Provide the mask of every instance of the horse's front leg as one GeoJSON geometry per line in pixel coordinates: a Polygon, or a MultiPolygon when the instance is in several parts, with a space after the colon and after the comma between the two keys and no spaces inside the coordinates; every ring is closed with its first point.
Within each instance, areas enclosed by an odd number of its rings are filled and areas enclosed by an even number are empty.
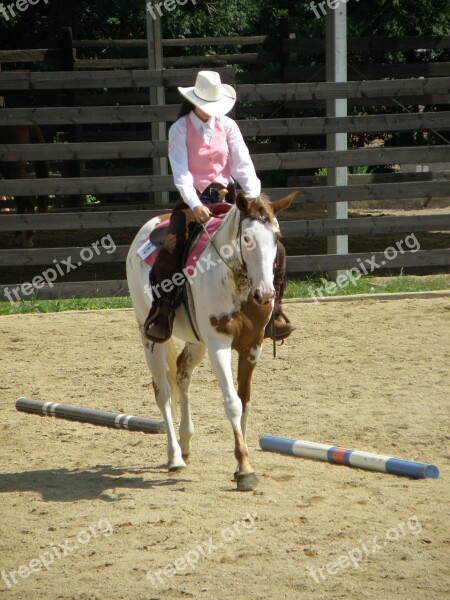
{"type": "Polygon", "coordinates": [[[237,489],[243,491],[253,490],[257,483],[257,479],[250,464],[248,449],[243,434],[241,421],[243,412],[242,407],[242,403],[237,393],[233,383],[233,377],[231,363],[231,342],[224,342],[221,340],[216,340],[208,344],[208,348],[212,367],[223,394],[225,410],[226,414],[232,425],[235,441],[235,457],[238,462],[237,489]]]}
{"type": "Polygon", "coordinates": [[[152,383],[156,401],[164,419],[167,435],[167,442],[168,464],[169,471],[174,472],[186,467],[186,465],[182,457],[181,449],[178,443],[172,416],[171,403],[171,389],[166,370],[166,351],[165,344],[155,344],[152,352],[152,344],[143,336],[144,350],[147,363],[152,375],[152,383]]]}
{"type": "Polygon", "coordinates": [[[247,435],[248,419],[251,407],[251,387],[252,375],[258,360],[261,354],[262,347],[259,343],[244,351],[239,352],[238,369],[238,394],[242,403],[243,412],[241,420],[241,423],[244,440],[247,441],[247,435]]]}
{"type": "Polygon", "coordinates": [[[187,343],[177,360],[177,382],[180,392],[180,398],[181,416],[179,432],[180,436],[180,443],[183,459],[186,463],[189,458],[191,447],[191,439],[194,433],[194,427],[192,419],[190,401],[189,389],[193,372],[195,368],[200,363],[204,356],[207,348],[202,344],[187,343]]]}
{"type": "MultiPolygon", "coordinates": [[[[241,426],[244,440],[247,444],[248,421],[251,407],[251,387],[252,375],[260,355],[262,348],[260,344],[256,344],[245,351],[239,351],[238,370],[238,394],[242,404],[242,409],[241,426]]],[[[238,464],[233,478],[236,480],[239,472],[239,466],[238,464]]]]}

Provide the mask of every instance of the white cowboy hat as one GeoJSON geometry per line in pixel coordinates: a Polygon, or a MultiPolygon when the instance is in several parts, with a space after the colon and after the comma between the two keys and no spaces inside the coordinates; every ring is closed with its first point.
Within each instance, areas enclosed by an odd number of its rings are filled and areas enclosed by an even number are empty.
{"type": "Polygon", "coordinates": [[[227,114],[233,107],[236,101],[236,92],[233,87],[227,84],[222,84],[219,73],[212,71],[200,71],[197,76],[195,86],[189,87],[177,87],[180,93],[193,104],[201,109],[210,116],[221,116],[227,114]]]}

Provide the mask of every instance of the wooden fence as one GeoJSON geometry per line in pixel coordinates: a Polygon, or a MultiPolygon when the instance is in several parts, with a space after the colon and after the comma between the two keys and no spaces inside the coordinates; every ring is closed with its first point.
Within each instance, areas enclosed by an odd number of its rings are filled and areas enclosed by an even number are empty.
{"type": "MultiPolygon", "coordinates": [[[[289,24],[283,20],[280,25],[279,39],[273,39],[266,36],[240,36],[201,38],[163,39],[164,58],[163,63],[165,68],[177,68],[234,65],[253,68],[245,68],[237,74],[239,83],[279,81],[284,82],[291,77],[291,81],[324,81],[324,61],[318,66],[301,66],[299,62],[311,56],[323,58],[325,53],[325,39],[296,39],[289,31],[289,24]],[[198,54],[192,54],[192,48],[197,49],[198,54]],[[167,55],[176,52],[177,56],[167,55]]],[[[148,66],[147,39],[119,40],[73,40],[67,27],[62,34],[59,48],[0,51],[0,63],[45,63],[46,67],[60,70],[71,63],[73,70],[144,69],[148,66]],[[129,58],[87,57],[100,49],[104,55],[111,51],[115,54],[135,50],[139,56],[129,58]]],[[[439,62],[424,62],[406,63],[399,60],[398,64],[380,62],[364,64],[360,57],[368,57],[372,54],[403,53],[419,50],[448,50],[450,46],[450,35],[436,36],[421,36],[348,38],[349,68],[349,79],[376,79],[380,77],[402,78],[424,76],[446,76],[450,67],[447,57],[439,62]]]]}
{"type": "MultiPolygon", "coordinates": [[[[165,67],[188,66],[154,71],[139,68],[141,59],[78,59],[76,53],[85,48],[117,47],[117,41],[78,41],[69,39],[64,60],[72,63],[71,70],[39,72],[4,70],[0,73],[0,91],[8,98],[11,93],[35,98],[55,96],[61,105],[6,107],[0,109],[0,125],[36,124],[45,127],[70,129],[69,143],[32,145],[0,145],[0,161],[47,159],[53,165],[81,165],[78,171],[62,170],[62,176],[40,179],[1,181],[1,193],[9,195],[48,194],[57,196],[76,195],[146,194],[157,191],[175,191],[172,176],[149,176],[147,167],[131,168],[122,161],[150,159],[167,155],[167,143],[149,141],[149,123],[156,121],[173,122],[180,106],[148,106],[148,86],[165,86],[172,102],[176,97],[171,90],[177,85],[189,85],[195,78],[196,66],[213,66],[220,71],[223,80],[236,86],[240,102],[252,106],[237,111],[237,121],[249,144],[256,169],[261,175],[264,189],[273,200],[295,189],[299,191],[296,204],[440,197],[449,196],[449,173],[383,174],[352,176],[347,187],[327,187],[322,179],[304,172],[332,166],[385,165],[397,163],[429,164],[450,162],[450,145],[444,141],[435,145],[361,148],[338,152],[302,149],[292,142],[302,136],[322,136],[329,133],[405,132],[434,130],[441,133],[450,130],[450,81],[448,63],[420,63],[416,65],[396,65],[382,76],[398,76],[402,78],[377,80],[379,65],[355,66],[355,79],[346,83],[323,83],[323,73],[295,63],[298,55],[323,53],[324,40],[295,40],[286,36],[278,52],[247,52],[209,56],[166,57],[165,67]],[[408,106],[409,112],[329,118],[322,116],[296,116],[306,107],[314,107],[319,115],[327,99],[347,98],[350,106],[386,107],[400,103],[408,106]],[[85,161],[117,161],[118,167],[99,168],[95,163],[84,166],[85,161]],[[233,67],[221,65],[251,65],[253,69],[238,75],[233,67]],[[439,105],[440,110],[425,113],[423,106],[439,105]],[[271,63],[263,76],[257,66],[271,63]],[[245,120],[248,113],[264,118],[245,120]],[[375,80],[364,80],[368,72],[375,80]],[[266,115],[281,113],[276,119],[266,115]]],[[[348,235],[393,234],[450,230],[450,214],[333,220],[289,221],[281,223],[283,235],[288,238],[348,235]]],[[[0,214],[0,231],[34,230],[39,231],[98,229],[107,230],[140,226],[147,218],[162,211],[146,210],[95,211],[26,215],[0,214]]],[[[0,249],[0,265],[4,267],[45,266],[56,260],[78,259],[82,247],[44,249],[0,249]]],[[[121,294],[127,292],[124,280],[62,283],[36,291],[39,297],[60,297],[121,294]]],[[[349,39],[350,50],[406,50],[418,48],[450,48],[450,36],[422,38],[349,39]]],[[[288,271],[300,273],[353,268],[364,255],[288,256],[288,271]]],[[[450,248],[401,253],[389,263],[390,268],[449,265],[450,248]]],[[[166,47],[239,45],[242,49],[268,42],[263,36],[245,38],[186,40],[165,40],[166,47]]],[[[62,64],[61,51],[50,49],[0,52],[0,62],[54,61],[56,65],[62,64]]],[[[118,246],[116,253],[93,256],[91,263],[123,262],[128,246],[118,246]]],[[[143,47],[146,40],[126,40],[124,47],[143,47]]],[[[4,287],[0,286],[0,300],[4,300],[4,287]]]]}

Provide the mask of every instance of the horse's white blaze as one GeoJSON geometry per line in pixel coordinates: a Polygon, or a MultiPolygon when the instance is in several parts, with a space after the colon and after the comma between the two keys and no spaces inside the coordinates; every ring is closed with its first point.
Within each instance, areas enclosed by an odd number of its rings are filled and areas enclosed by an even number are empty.
{"type": "Polygon", "coordinates": [[[243,258],[247,266],[249,278],[252,284],[251,289],[253,295],[258,292],[265,303],[274,297],[275,291],[273,283],[273,266],[276,255],[276,245],[274,242],[275,230],[273,226],[268,223],[261,227],[260,221],[250,220],[243,229],[243,236],[248,236],[252,243],[247,246],[243,244],[242,251],[243,258]]]}

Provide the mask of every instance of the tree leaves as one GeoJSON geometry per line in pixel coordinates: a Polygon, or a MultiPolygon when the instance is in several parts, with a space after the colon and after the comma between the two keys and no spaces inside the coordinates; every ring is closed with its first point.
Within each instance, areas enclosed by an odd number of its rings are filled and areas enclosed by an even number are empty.
{"type": "MultiPolygon", "coordinates": [[[[61,26],[72,26],[75,39],[127,38],[142,37],[146,29],[146,0],[83,0],[72,2],[65,0],[49,0],[48,5],[42,0],[38,4],[32,5],[24,12],[17,12],[16,18],[8,21],[0,14],[1,45],[3,49],[17,48],[18,44],[23,48],[54,46],[61,26]]],[[[240,35],[277,34],[280,17],[289,16],[291,31],[301,38],[323,36],[325,32],[325,17],[316,19],[309,0],[197,0],[189,0],[186,4],[164,14],[162,21],[164,37],[206,37],[240,35]]],[[[366,1],[347,0],[348,24],[349,35],[355,36],[390,35],[439,35],[448,33],[450,29],[450,14],[448,0],[371,0],[369,9],[366,1]]]]}

